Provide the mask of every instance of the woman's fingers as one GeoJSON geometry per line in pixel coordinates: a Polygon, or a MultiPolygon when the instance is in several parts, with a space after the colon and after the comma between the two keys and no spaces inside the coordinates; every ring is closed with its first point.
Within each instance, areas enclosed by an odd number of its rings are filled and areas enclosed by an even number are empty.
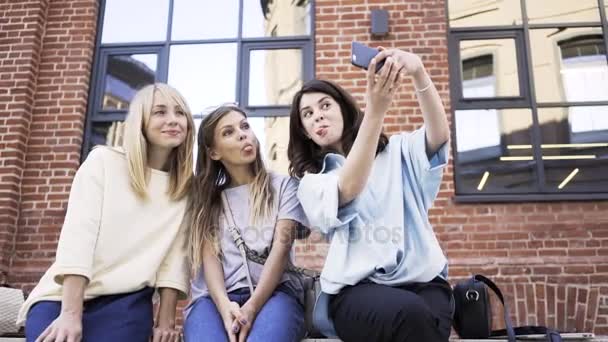
{"type": "Polygon", "coordinates": [[[392,65],[392,60],[391,58],[387,58],[385,63],[383,67],[381,69],[378,76],[377,77],[374,90],[378,92],[382,91],[389,77],[392,65]]]}
{"type": "Polygon", "coordinates": [[[398,88],[399,88],[400,84],[401,74],[401,72],[398,72],[394,81],[393,84],[392,88],[390,90],[390,95],[393,96],[398,88]]]}
{"type": "Polygon", "coordinates": [[[382,90],[388,93],[390,92],[397,87],[396,83],[398,79],[399,74],[401,73],[401,69],[402,69],[398,63],[393,63],[393,65],[389,76],[382,90]]]}
{"type": "Polygon", "coordinates": [[[376,77],[375,71],[377,63],[377,59],[373,58],[368,66],[367,75],[368,88],[370,88],[374,86],[376,77]]]}

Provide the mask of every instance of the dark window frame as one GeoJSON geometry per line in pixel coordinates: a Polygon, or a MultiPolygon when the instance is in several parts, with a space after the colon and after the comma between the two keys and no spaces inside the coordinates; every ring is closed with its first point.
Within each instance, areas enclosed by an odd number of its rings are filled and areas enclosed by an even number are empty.
{"type": "Polygon", "coordinates": [[[523,50],[523,38],[522,33],[514,30],[510,31],[502,31],[468,32],[461,32],[452,34],[449,41],[449,47],[450,51],[460,51],[459,47],[460,41],[475,40],[513,39],[515,44],[518,72],[519,92],[519,96],[503,96],[491,98],[466,98],[463,96],[461,58],[459,53],[452,53],[448,56],[450,67],[450,81],[451,93],[453,97],[452,102],[455,110],[499,108],[518,108],[527,107],[530,101],[528,85],[524,76],[529,71],[523,55],[519,51],[523,50]]]}
{"type": "MultiPolygon", "coordinates": [[[[450,27],[449,18],[449,3],[445,1],[445,9],[448,32],[448,55],[450,82],[449,86],[452,115],[458,110],[477,109],[494,109],[529,108],[532,113],[532,121],[531,136],[534,158],[536,162],[537,192],[532,192],[520,194],[470,194],[458,193],[460,178],[458,171],[458,153],[453,152],[454,164],[453,179],[456,191],[454,201],[464,203],[540,201],[585,200],[608,199],[608,192],[587,193],[581,188],[571,192],[557,191],[547,186],[541,148],[540,149],[541,134],[538,116],[538,108],[585,106],[608,106],[608,101],[578,102],[537,102],[533,75],[530,42],[530,31],[535,29],[562,28],[601,27],[605,51],[608,52],[608,23],[605,7],[606,0],[597,0],[600,22],[551,23],[547,24],[529,24],[526,5],[526,0],[520,0],[522,15],[522,24],[518,25],[485,26],[473,27],[450,27]],[[516,43],[517,62],[521,96],[515,97],[473,98],[462,98],[462,79],[459,43],[463,40],[496,39],[514,38],[516,43]]],[[[452,151],[456,151],[456,119],[451,122],[452,138],[452,151]]],[[[608,64],[608,54],[605,55],[608,64]]]]}
{"type": "MultiPolygon", "coordinates": [[[[173,17],[174,0],[169,0],[167,31],[166,38],[162,41],[122,43],[101,43],[106,0],[100,0],[97,24],[97,29],[93,62],[92,66],[87,108],[81,155],[81,163],[85,160],[91,148],[91,136],[94,124],[98,122],[121,121],[125,119],[127,110],[103,111],[99,109],[99,102],[104,93],[103,84],[107,59],[109,55],[122,54],[158,53],[156,76],[156,82],[167,82],[168,76],[170,47],[174,45],[192,44],[237,43],[237,64],[235,98],[237,103],[252,117],[266,117],[289,116],[289,105],[273,106],[249,106],[247,101],[249,81],[249,54],[244,52],[254,49],[266,50],[271,49],[297,48],[302,50],[302,69],[303,82],[314,78],[315,64],[315,53],[314,49],[315,35],[315,0],[310,0],[310,34],[303,36],[280,36],[245,38],[242,31],[243,25],[243,2],[248,0],[239,0],[239,16],[237,37],[233,38],[204,39],[196,40],[171,40],[173,17]]],[[[199,119],[203,117],[202,113],[193,113],[194,119],[199,119]]]]}

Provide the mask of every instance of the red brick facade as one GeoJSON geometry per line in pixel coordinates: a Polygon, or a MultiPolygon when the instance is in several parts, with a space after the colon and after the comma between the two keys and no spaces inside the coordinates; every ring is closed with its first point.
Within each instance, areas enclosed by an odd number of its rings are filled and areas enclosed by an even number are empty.
{"type": "MultiPolygon", "coordinates": [[[[72,1],[50,0],[32,1],[14,0],[0,5],[0,279],[29,290],[52,261],[67,202],[70,184],[79,162],[94,47],[98,4],[95,0],[72,1]]],[[[430,213],[433,226],[449,258],[451,280],[457,280],[479,271],[495,279],[507,295],[514,322],[518,324],[548,324],[557,328],[608,334],[608,201],[499,204],[460,204],[454,202],[453,168],[451,163],[446,171],[439,197],[430,213]]],[[[316,77],[335,80],[362,100],[365,84],[364,74],[350,65],[350,41],[355,40],[377,45],[408,49],[420,55],[448,107],[449,91],[446,9],[444,0],[392,1],[356,1],[316,0],[316,77]],[[369,13],[372,8],[385,8],[390,14],[390,35],[382,39],[371,39],[369,32],[369,13]]],[[[391,133],[417,128],[423,122],[411,85],[406,85],[386,119],[386,132],[391,133]]],[[[298,248],[298,261],[304,265],[318,267],[322,266],[325,244],[300,244],[298,248]]]]}
{"type": "Polygon", "coordinates": [[[97,1],[18,1],[6,2],[1,5],[0,54],[0,106],[2,126],[0,174],[2,185],[0,243],[2,247],[0,257],[0,270],[9,283],[31,288],[54,257],[57,240],[65,212],[71,182],[79,162],[94,47],[98,5],[97,1]]]}

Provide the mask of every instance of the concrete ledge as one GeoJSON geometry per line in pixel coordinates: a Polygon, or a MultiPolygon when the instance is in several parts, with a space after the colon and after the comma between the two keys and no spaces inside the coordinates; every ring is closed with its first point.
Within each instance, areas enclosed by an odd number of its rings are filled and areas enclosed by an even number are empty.
{"type": "MultiPolygon", "coordinates": [[[[608,336],[598,336],[591,338],[569,336],[565,335],[567,336],[563,338],[564,341],[583,342],[608,342],[608,336]]],[[[505,339],[464,339],[452,338],[449,342],[509,342],[505,339]]],[[[341,342],[341,340],[337,339],[305,339],[301,342],[341,342]]],[[[0,337],[0,342],[25,342],[25,338],[18,338],[0,337]]],[[[528,337],[527,339],[517,341],[531,341],[528,337]]]]}

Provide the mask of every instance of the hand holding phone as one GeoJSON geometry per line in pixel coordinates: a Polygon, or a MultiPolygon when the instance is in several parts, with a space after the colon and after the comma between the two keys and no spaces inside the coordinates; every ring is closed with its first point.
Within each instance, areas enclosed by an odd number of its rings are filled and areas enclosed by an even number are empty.
{"type": "MultiPolygon", "coordinates": [[[[378,49],[372,48],[368,46],[358,42],[353,41],[351,45],[351,63],[356,66],[367,70],[370,63],[373,58],[380,52],[378,49]]],[[[376,74],[381,69],[384,64],[385,60],[382,60],[376,64],[376,74]]]]}

